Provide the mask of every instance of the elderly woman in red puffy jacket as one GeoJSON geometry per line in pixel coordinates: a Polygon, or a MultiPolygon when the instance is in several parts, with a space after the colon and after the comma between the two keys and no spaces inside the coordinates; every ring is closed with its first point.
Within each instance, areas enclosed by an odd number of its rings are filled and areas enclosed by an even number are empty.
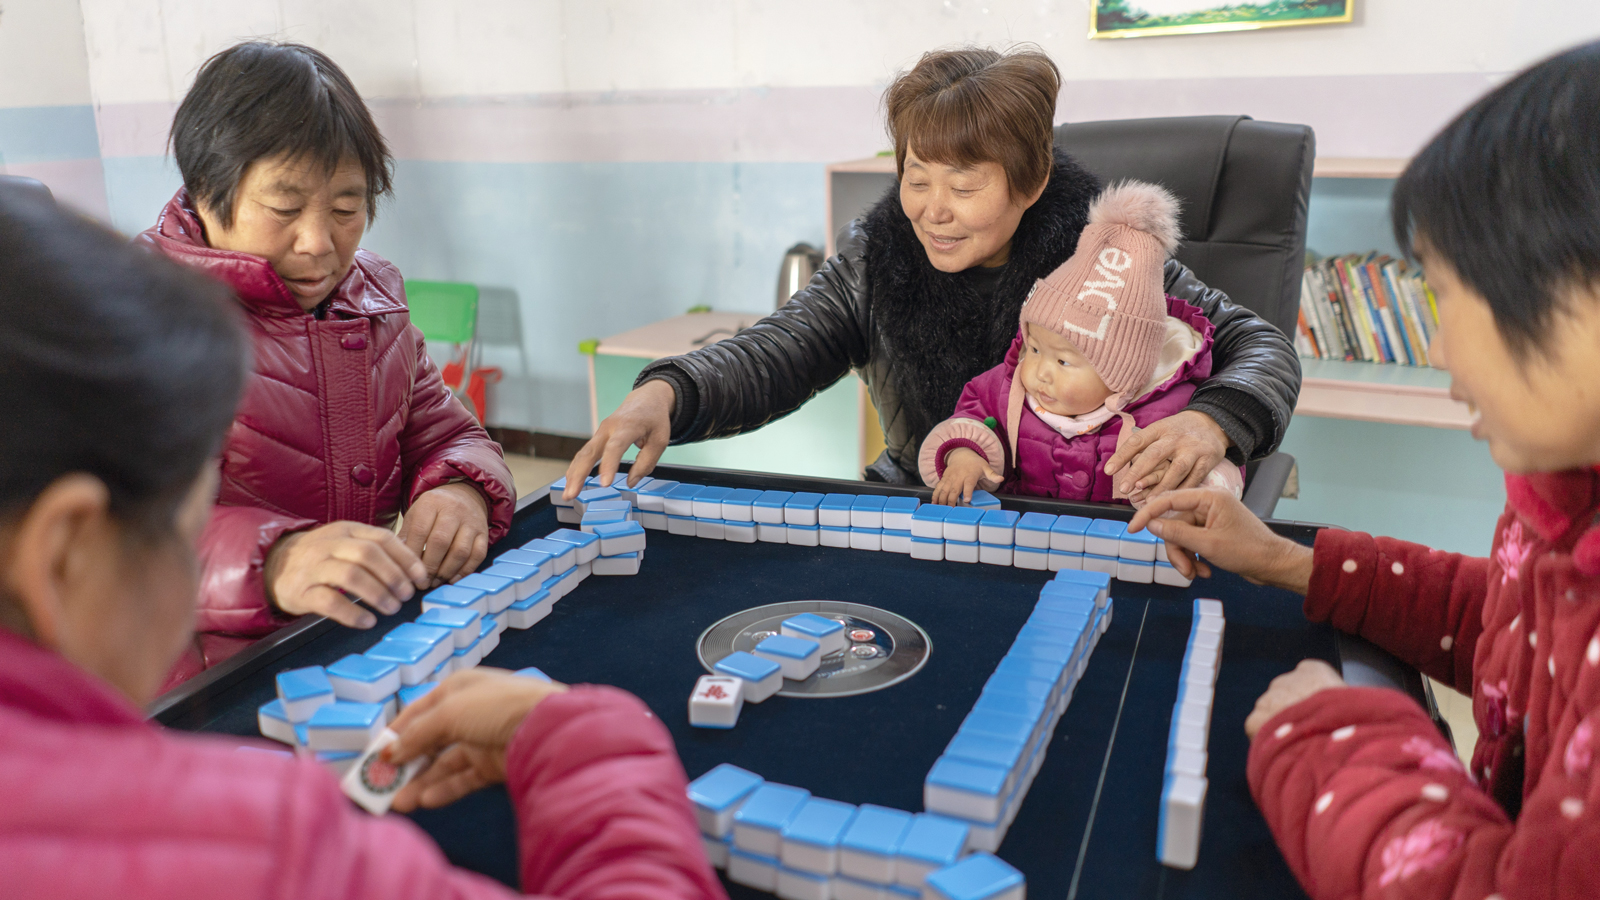
{"type": "Polygon", "coordinates": [[[140,241],[232,287],[249,329],[256,367],[222,449],[217,504],[203,535],[197,640],[171,676],[176,683],[302,613],[320,613],[358,629],[374,625],[373,611],[391,614],[416,591],[472,572],[509,524],[516,495],[499,447],[446,388],[406,310],[402,277],[392,264],[357,246],[380,198],[390,191],[392,158],[367,109],[344,73],[320,52],[301,45],[248,42],[219,53],[203,65],[175,117],[170,138],[185,184],[140,241]],[[389,528],[403,510],[406,522],[397,537],[389,528]]]}
{"type": "MultiPolygon", "coordinates": [[[[190,637],[202,567],[196,554],[218,481],[213,459],[249,381],[242,335],[225,291],[85,220],[0,187],[0,425],[0,893],[7,897],[92,898],[510,898],[504,885],[450,865],[433,842],[403,816],[371,817],[346,801],[332,775],[312,758],[240,751],[237,739],[167,733],[141,713],[190,637]]],[[[727,900],[702,848],[682,769],[666,729],[636,698],[614,688],[557,685],[486,668],[453,675],[394,721],[393,762],[426,755],[436,760],[396,796],[397,809],[442,805],[484,784],[504,781],[515,811],[523,890],[574,899],[727,900]]]]}

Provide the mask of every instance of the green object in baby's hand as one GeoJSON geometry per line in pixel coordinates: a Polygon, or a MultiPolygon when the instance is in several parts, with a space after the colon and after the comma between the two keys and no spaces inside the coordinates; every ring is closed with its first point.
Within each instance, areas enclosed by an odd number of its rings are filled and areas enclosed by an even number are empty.
{"type": "Polygon", "coordinates": [[[990,416],[983,419],[983,424],[991,430],[997,431],[998,423],[995,417],[990,416]]]}

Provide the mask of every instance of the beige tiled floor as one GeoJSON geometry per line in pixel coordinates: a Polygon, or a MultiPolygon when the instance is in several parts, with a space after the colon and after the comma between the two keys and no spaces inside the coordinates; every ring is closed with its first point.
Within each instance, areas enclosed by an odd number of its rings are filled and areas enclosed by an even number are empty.
{"type": "Polygon", "coordinates": [[[1450,726],[1458,755],[1465,764],[1469,764],[1478,735],[1477,729],[1472,714],[1472,699],[1436,681],[1430,680],[1436,703],[1442,716],[1450,726]]]}
{"type": "Polygon", "coordinates": [[[554,481],[565,473],[569,461],[533,457],[514,454],[506,454],[506,460],[514,479],[519,497],[524,496],[554,481]]]}

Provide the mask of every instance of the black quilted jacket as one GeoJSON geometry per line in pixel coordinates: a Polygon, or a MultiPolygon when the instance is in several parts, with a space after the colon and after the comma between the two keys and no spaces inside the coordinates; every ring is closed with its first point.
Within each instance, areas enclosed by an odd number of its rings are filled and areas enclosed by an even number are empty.
{"type": "MultiPolygon", "coordinates": [[[[672,422],[672,443],[686,443],[748,432],[791,412],[853,369],[863,378],[878,409],[888,450],[865,474],[871,480],[915,483],[919,445],[933,425],[950,415],[964,383],[1002,360],[1017,329],[1020,309],[1032,284],[1070,257],[1100,184],[1060,150],[1045,194],[1021,217],[1006,269],[992,300],[984,301],[959,274],[940,273],[931,266],[892,188],[873,209],[841,231],[837,252],[783,308],[733,337],[682,356],[660,360],[646,367],[636,383],[662,378],[674,385],[678,399],[672,422]]],[[[1214,375],[1199,387],[1188,406],[1212,416],[1232,441],[1229,458],[1240,463],[1270,455],[1282,440],[1301,386],[1300,365],[1290,341],[1272,325],[1201,282],[1183,264],[1169,260],[1165,270],[1166,293],[1199,307],[1215,326],[1214,375]]]]}

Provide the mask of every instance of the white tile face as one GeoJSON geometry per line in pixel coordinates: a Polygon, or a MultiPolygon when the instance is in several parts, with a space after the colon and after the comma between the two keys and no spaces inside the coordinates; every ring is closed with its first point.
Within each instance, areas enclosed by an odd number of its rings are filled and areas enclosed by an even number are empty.
{"type": "Polygon", "coordinates": [[[1082,559],[1081,569],[1088,571],[1101,572],[1116,577],[1118,564],[1115,558],[1098,557],[1085,555],[1082,559]]]}
{"type": "Polygon", "coordinates": [[[1183,588],[1189,587],[1193,580],[1182,576],[1174,567],[1157,565],[1154,569],[1154,583],[1183,588]]]}
{"type": "Polygon", "coordinates": [[[1116,576],[1118,580],[1134,583],[1141,583],[1146,584],[1153,583],[1154,577],[1154,568],[1153,564],[1135,562],[1124,559],[1118,561],[1116,576]]]}
{"type": "Polygon", "coordinates": [[[912,557],[917,559],[935,561],[942,561],[944,557],[944,545],[943,541],[935,542],[918,541],[912,540],[910,551],[912,557]]]}
{"type": "Polygon", "coordinates": [[[949,561],[971,563],[977,563],[979,559],[979,549],[977,544],[971,543],[962,543],[947,541],[945,545],[945,559],[949,561]]]}
{"type": "Polygon", "coordinates": [[[879,884],[895,884],[895,857],[868,853],[840,847],[838,865],[840,873],[853,878],[879,884]]]}
{"type": "Polygon", "coordinates": [[[818,521],[821,526],[849,527],[851,523],[851,509],[829,509],[823,508],[818,510],[818,521]]]}
{"type": "Polygon", "coordinates": [[[775,891],[777,879],[777,866],[739,854],[734,853],[730,855],[727,871],[729,880],[752,888],[770,893],[775,891]]]}
{"type": "Polygon", "coordinates": [[[1013,549],[1010,545],[1002,546],[997,546],[986,544],[979,544],[979,561],[986,564],[1008,566],[1013,564],[1013,549]]]}
{"type": "Polygon", "coordinates": [[[642,526],[649,530],[657,530],[662,531],[667,530],[667,517],[663,512],[655,511],[640,511],[638,520],[642,526]]]}
{"type": "Polygon", "coordinates": [[[886,527],[884,523],[884,513],[880,510],[852,509],[850,513],[850,523],[851,527],[878,529],[886,527]]]}
{"type": "Polygon", "coordinates": [[[912,538],[904,534],[898,535],[891,534],[886,531],[882,537],[882,551],[887,552],[910,554],[912,550],[912,538]]]}
{"type": "Polygon", "coordinates": [[[727,868],[729,856],[729,845],[722,840],[702,834],[702,842],[708,858],[714,868],[723,869],[727,868]]]}
{"type": "Polygon", "coordinates": [[[1119,541],[1119,554],[1120,558],[1151,562],[1155,560],[1159,545],[1153,543],[1133,541],[1124,539],[1119,541]]]}
{"type": "Polygon", "coordinates": [[[724,524],[720,521],[711,521],[704,519],[695,519],[695,537],[714,540],[723,540],[725,536],[724,524]]]}
{"type": "Polygon", "coordinates": [[[757,526],[749,523],[743,524],[736,524],[730,523],[723,526],[724,539],[730,542],[741,543],[753,543],[757,541],[757,526]]]}
{"type": "Polygon", "coordinates": [[[981,796],[932,784],[924,784],[924,807],[928,811],[979,822],[993,822],[1001,818],[1004,797],[1000,795],[992,796],[981,796]]]}
{"type": "Polygon", "coordinates": [[[786,533],[787,543],[791,545],[814,547],[819,546],[820,540],[820,529],[800,527],[786,527],[786,533]]]}
{"type": "Polygon", "coordinates": [[[788,525],[814,526],[819,525],[818,509],[812,508],[800,508],[786,507],[784,511],[784,522],[788,525]]]}
{"type": "Polygon", "coordinates": [[[1114,538],[1084,536],[1084,552],[1101,556],[1118,557],[1120,549],[1120,542],[1114,538]]]}
{"type": "Polygon", "coordinates": [[[779,869],[775,893],[783,900],[830,900],[830,879],[826,877],[812,876],[783,867],[779,869]]]}
{"type": "Polygon", "coordinates": [[[781,835],[776,830],[752,827],[736,821],[733,827],[733,843],[735,847],[747,852],[776,859],[781,851],[781,835]]]}
{"type": "Polygon", "coordinates": [[[838,852],[836,847],[820,847],[816,845],[786,839],[781,842],[780,860],[784,866],[804,872],[821,875],[833,875],[837,870],[837,862],[838,852]]]}
{"type": "Polygon", "coordinates": [[[755,527],[756,537],[759,542],[778,543],[787,543],[787,529],[785,525],[758,521],[755,527]]]}
{"type": "Polygon", "coordinates": [[[1197,861],[1207,784],[1205,779],[1186,776],[1179,776],[1173,779],[1163,798],[1162,821],[1162,832],[1159,836],[1158,856],[1164,865],[1181,869],[1192,869],[1197,861]]]}
{"type": "Polygon", "coordinates": [[[820,546],[840,548],[850,548],[850,533],[847,529],[831,528],[824,526],[819,531],[820,546]]]}
{"type": "Polygon", "coordinates": [[[720,728],[731,728],[736,724],[743,705],[742,681],[736,678],[707,675],[699,678],[689,701],[689,712],[690,724],[697,727],[720,728]]]}
{"type": "Polygon", "coordinates": [[[882,534],[878,531],[857,531],[852,529],[850,536],[850,548],[859,550],[882,551],[882,534]]]}

